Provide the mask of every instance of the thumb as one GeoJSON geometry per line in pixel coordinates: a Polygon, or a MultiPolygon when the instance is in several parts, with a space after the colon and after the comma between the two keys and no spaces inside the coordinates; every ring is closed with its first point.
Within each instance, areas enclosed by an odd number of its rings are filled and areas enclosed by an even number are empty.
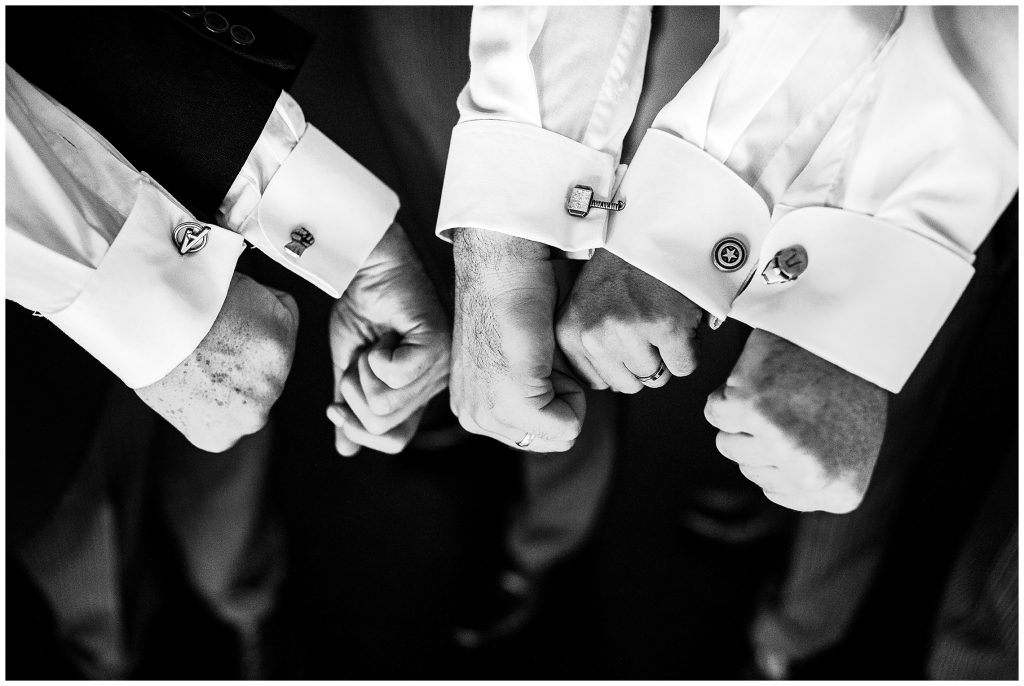
{"type": "Polygon", "coordinates": [[[371,371],[390,388],[397,389],[404,387],[421,376],[443,352],[426,342],[408,341],[400,341],[397,335],[391,334],[384,337],[374,344],[368,355],[368,361],[371,371]]]}

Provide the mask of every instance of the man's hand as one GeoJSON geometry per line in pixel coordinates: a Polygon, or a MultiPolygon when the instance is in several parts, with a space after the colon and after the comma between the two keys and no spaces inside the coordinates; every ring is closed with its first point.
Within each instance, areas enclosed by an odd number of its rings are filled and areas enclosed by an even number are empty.
{"type": "Polygon", "coordinates": [[[335,402],[328,409],[328,417],[336,427],[336,450],[343,456],[355,455],[363,446],[386,453],[398,453],[407,445],[415,433],[427,402],[446,386],[449,374],[451,338],[446,317],[432,285],[402,228],[396,223],[390,227],[332,310],[328,327],[335,379],[335,402]]]}
{"type": "Polygon", "coordinates": [[[556,329],[559,345],[576,371],[596,389],[608,388],[625,393],[635,393],[646,385],[653,388],[661,387],[669,381],[669,373],[643,383],[637,378],[655,375],[663,363],[672,376],[689,375],[697,366],[695,333],[703,311],[675,290],[609,252],[600,248],[580,272],[568,301],[561,311],[556,329]]]}
{"type": "Polygon", "coordinates": [[[738,463],[744,476],[762,488],[768,499],[792,510],[849,513],[862,501],[878,456],[885,430],[888,392],[772,334],[756,329],[751,335],[726,384],[710,395],[704,413],[710,423],[721,430],[717,437],[717,447],[724,456],[738,463]]]}
{"type": "Polygon", "coordinates": [[[281,393],[292,363],[299,316],[297,305],[289,294],[263,286],[245,275],[237,273],[232,278],[225,301],[212,327],[195,351],[165,377],[153,384],[135,390],[141,399],[176,428],[195,446],[211,452],[221,452],[233,446],[242,436],[256,432],[265,425],[271,408],[281,393]]]}
{"type": "Polygon", "coordinates": [[[547,247],[531,241],[484,230],[458,229],[453,234],[456,286],[451,391],[451,408],[466,430],[494,438],[507,445],[538,452],[561,452],[570,449],[580,432],[585,412],[583,389],[557,357],[553,321],[557,295],[555,276],[547,247]]]}

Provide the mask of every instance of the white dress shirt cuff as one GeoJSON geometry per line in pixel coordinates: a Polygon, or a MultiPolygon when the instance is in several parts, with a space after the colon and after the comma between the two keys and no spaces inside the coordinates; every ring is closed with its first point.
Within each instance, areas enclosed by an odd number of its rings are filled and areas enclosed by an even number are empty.
{"type": "Polygon", "coordinates": [[[369,254],[394,220],[399,207],[398,197],[372,174],[306,120],[301,108],[288,93],[282,92],[257,142],[224,199],[218,213],[225,226],[241,233],[244,238],[271,258],[336,298],[343,292],[369,254]],[[291,233],[301,228],[308,232],[314,242],[296,256],[284,248],[293,240],[291,233]]]}
{"type": "Polygon", "coordinates": [[[565,206],[570,189],[577,184],[593,188],[595,199],[610,200],[614,189],[616,162],[612,156],[545,129],[527,124],[497,120],[471,120],[459,124],[453,129],[436,231],[439,237],[450,241],[449,231],[458,228],[484,229],[527,239],[566,251],[590,250],[604,244],[609,211],[594,209],[582,218],[569,215],[565,206]]]}
{"type": "Polygon", "coordinates": [[[400,205],[396,194],[360,164],[313,126],[309,125],[301,139],[270,181],[255,211],[242,225],[242,236],[273,259],[336,298],[340,296],[394,220],[400,205]],[[298,257],[284,247],[294,240],[292,233],[303,228],[314,240],[298,257]]]}
{"type": "Polygon", "coordinates": [[[667,284],[716,317],[724,320],[750,272],[750,256],[757,254],[769,221],[767,205],[746,183],[719,161],[683,139],[652,128],[644,137],[621,183],[618,194],[626,203],[625,208],[611,217],[605,248],[631,264],[667,284]],[[716,267],[713,254],[716,245],[724,238],[734,238],[746,246],[748,259],[733,271],[723,271],[716,267]]]}
{"type": "Polygon", "coordinates": [[[182,222],[195,220],[146,174],[139,176],[138,196],[131,212],[82,292],[65,309],[45,315],[130,387],[137,388],[157,382],[191,354],[207,334],[222,307],[243,241],[236,233],[212,225],[204,248],[182,256],[173,241],[173,229],[182,222]]]}
{"type": "Polygon", "coordinates": [[[784,338],[854,374],[892,392],[899,392],[948,316],[972,276],[973,268],[963,254],[920,234],[870,216],[832,208],[808,207],[770,216],[763,199],[722,163],[681,138],[653,129],[646,134],[619,188],[618,196],[626,200],[625,210],[612,216],[605,248],[670,286],[719,319],[731,317],[784,338]],[[780,250],[801,245],[809,255],[806,271],[790,282],[768,284],[761,273],[780,250]],[[743,263],[733,271],[724,271],[715,263],[715,247],[724,238],[737,239],[747,250],[743,263]]]}
{"type": "Polygon", "coordinates": [[[730,315],[754,328],[767,330],[850,372],[894,393],[899,392],[949,315],[974,273],[972,265],[957,253],[921,235],[867,216],[832,208],[814,207],[794,210],[777,221],[762,244],[751,283],[736,300],[730,315]],[[770,284],[760,275],[779,250],[800,245],[807,251],[807,269],[793,281],[770,284]]]}

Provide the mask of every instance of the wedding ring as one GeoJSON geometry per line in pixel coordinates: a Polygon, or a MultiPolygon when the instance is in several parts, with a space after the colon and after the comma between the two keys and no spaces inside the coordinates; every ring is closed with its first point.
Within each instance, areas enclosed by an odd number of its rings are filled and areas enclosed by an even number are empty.
{"type": "Polygon", "coordinates": [[[531,444],[534,439],[534,435],[528,432],[527,432],[521,440],[516,442],[516,445],[520,448],[526,448],[531,444]]]}
{"type": "Polygon", "coordinates": [[[644,376],[639,376],[630,371],[631,374],[641,383],[646,386],[651,382],[653,382],[657,380],[665,373],[666,369],[664,362],[661,361],[656,371],[650,375],[644,376]]]}

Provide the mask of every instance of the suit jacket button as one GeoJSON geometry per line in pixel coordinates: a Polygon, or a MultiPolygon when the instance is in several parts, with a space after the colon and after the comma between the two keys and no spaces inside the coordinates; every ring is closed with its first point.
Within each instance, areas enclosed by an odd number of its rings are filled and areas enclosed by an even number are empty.
{"type": "Polygon", "coordinates": [[[225,17],[219,13],[210,11],[203,14],[203,21],[207,30],[217,34],[222,33],[228,30],[229,23],[225,17]]]}
{"type": "Polygon", "coordinates": [[[233,41],[239,45],[244,46],[252,44],[255,40],[255,35],[248,27],[241,25],[232,25],[230,28],[230,34],[233,41]]]}

